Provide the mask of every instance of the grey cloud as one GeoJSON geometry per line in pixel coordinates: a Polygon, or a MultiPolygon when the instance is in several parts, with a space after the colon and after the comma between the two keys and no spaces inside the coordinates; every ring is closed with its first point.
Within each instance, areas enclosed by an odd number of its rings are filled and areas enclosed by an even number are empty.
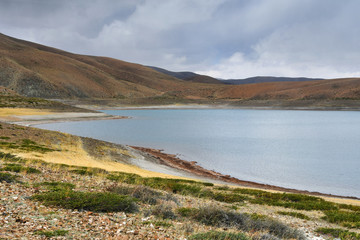
{"type": "Polygon", "coordinates": [[[191,70],[223,77],[237,78],[258,75],[284,75],[317,77],[351,75],[358,74],[357,67],[360,63],[360,57],[357,53],[360,48],[360,32],[358,28],[360,3],[356,0],[339,1],[335,0],[241,0],[160,0],[156,1],[146,0],[133,1],[101,0],[90,1],[84,0],[73,1],[37,0],[0,0],[0,31],[7,34],[78,53],[107,56],[149,65],[155,65],[173,70],[191,70]]]}

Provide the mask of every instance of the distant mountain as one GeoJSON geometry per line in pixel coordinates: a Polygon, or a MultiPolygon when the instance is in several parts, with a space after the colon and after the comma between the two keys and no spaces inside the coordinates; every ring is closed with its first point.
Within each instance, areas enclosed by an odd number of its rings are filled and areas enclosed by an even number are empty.
{"type": "Polygon", "coordinates": [[[193,72],[176,72],[170,71],[165,69],[152,66],[147,66],[159,72],[187,81],[203,83],[218,84],[223,84],[223,82],[215,78],[209,76],[197,74],[193,72]]]}
{"type": "Polygon", "coordinates": [[[317,78],[309,78],[301,77],[295,78],[285,77],[281,77],[261,76],[255,76],[257,77],[253,77],[242,79],[231,79],[221,80],[223,83],[228,84],[234,85],[247,84],[261,83],[270,82],[297,82],[308,81],[321,80],[325,80],[327,79],[317,78]]]}

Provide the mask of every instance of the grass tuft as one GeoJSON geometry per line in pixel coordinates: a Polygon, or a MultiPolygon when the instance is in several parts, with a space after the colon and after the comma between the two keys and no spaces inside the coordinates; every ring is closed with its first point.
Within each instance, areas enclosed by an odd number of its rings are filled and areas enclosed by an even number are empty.
{"type": "Polygon", "coordinates": [[[5,153],[0,151],[0,159],[6,162],[25,162],[25,160],[14,155],[9,153],[5,153]]]}
{"type": "Polygon", "coordinates": [[[162,204],[154,206],[152,210],[151,209],[151,214],[155,216],[159,217],[163,219],[176,219],[177,216],[173,210],[172,206],[168,204],[162,204]]]}
{"type": "Polygon", "coordinates": [[[345,222],[354,223],[360,223],[360,213],[358,212],[343,211],[339,210],[340,211],[324,211],[325,217],[324,215],[323,219],[331,223],[347,223],[345,222]]]}
{"type": "Polygon", "coordinates": [[[108,174],[108,171],[105,170],[100,168],[96,168],[82,167],[78,167],[75,169],[70,170],[70,172],[72,172],[76,173],[80,175],[86,175],[91,176],[95,175],[108,174]]]}
{"type": "Polygon", "coordinates": [[[290,216],[297,218],[306,220],[310,220],[310,216],[309,218],[307,215],[297,212],[291,212],[281,211],[276,212],[281,215],[285,215],[290,216]]]}
{"type": "Polygon", "coordinates": [[[144,203],[148,204],[155,205],[158,203],[160,199],[164,199],[165,198],[162,193],[145,186],[138,185],[134,187],[126,186],[121,186],[111,187],[107,189],[110,192],[122,195],[129,195],[139,200],[144,203]]]}
{"type": "Polygon", "coordinates": [[[67,230],[56,230],[52,231],[36,231],[35,234],[38,235],[44,236],[48,238],[61,236],[65,236],[68,232],[67,230]]]}
{"type": "Polygon", "coordinates": [[[1,168],[0,171],[8,171],[15,172],[20,173],[18,172],[33,173],[37,174],[41,173],[41,171],[37,169],[30,167],[25,167],[18,164],[5,164],[5,167],[1,168]]]}
{"type": "Polygon", "coordinates": [[[242,213],[238,213],[234,211],[222,209],[216,206],[207,206],[197,209],[193,209],[185,210],[185,208],[179,209],[178,212],[184,216],[188,216],[192,219],[203,224],[216,227],[234,227],[239,230],[246,231],[265,231],[278,237],[282,238],[286,238],[305,239],[302,233],[287,226],[286,225],[269,218],[256,216],[253,217],[248,214],[242,213]]]}
{"type": "Polygon", "coordinates": [[[216,200],[222,202],[231,203],[238,202],[242,202],[249,198],[243,195],[232,193],[214,192],[204,187],[210,187],[214,185],[212,183],[196,182],[198,181],[179,179],[169,179],[156,177],[150,178],[144,178],[136,174],[132,174],[119,172],[117,173],[108,174],[107,178],[114,181],[130,184],[144,185],[153,188],[166,191],[172,193],[191,196],[201,198],[207,198],[216,200]]]}
{"type": "Polygon", "coordinates": [[[225,232],[213,231],[209,231],[211,232],[202,233],[198,233],[190,236],[189,239],[190,240],[249,240],[252,239],[248,237],[243,233],[235,233],[225,232]]]}
{"type": "Polygon", "coordinates": [[[4,182],[10,183],[15,182],[17,178],[18,177],[9,173],[6,173],[0,172],[0,182],[6,181],[4,182]]]}
{"type": "Polygon", "coordinates": [[[337,204],[330,202],[324,200],[324,199],[317,197],[301,194],[277,193],[273,193],[260,190],[248,189],[241,188],[237,188],[232,191],[234,192],[249,195],[253,197],[250,201],[251,203],[256,204],[276,206],[295,209],[300,210],[305,210],[309,211],[314,210],[333,210],[338,209],[337,204]]]}
{"type": "Polygon", "coordinates": [[[350,231],[338,228],[319,228],[315,230],[318,233],[333,236],[331,237],[339,238],[342,240],[356,240],[360,239],[360,235],[359,233],[351,232],[350,231]]]}
{"type": "Polygon", "coordinates": [[[48,190],[53,191],[64,191],[69,190],[67,191],[74,189],[76,186],[74,184],[63,182],[43,182],[33,185],[36,187],[41,186],[45,186],[48,190]]]}
{"type": "Polygon", "coordinates": [[[127,196],[123,196],[116,194],[112,193],[92,192],[78,192],[70,190],[64,190],[58,191],[49,192],[33,195],[32,199],[42,202],[45,205],[62,207],[63,208],[69,209],[86,210],[96,212],[135,212],[139,209],[136,204],[136,200],[132,198],[127,196]]]}

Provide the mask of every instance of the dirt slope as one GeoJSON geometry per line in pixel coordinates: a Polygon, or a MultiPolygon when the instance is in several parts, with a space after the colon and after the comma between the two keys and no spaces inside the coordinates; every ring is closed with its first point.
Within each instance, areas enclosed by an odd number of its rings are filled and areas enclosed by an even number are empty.
{"type": "Polygon", "coordinates": [[[23,95],[35,97],[58,98],[85,97],[93,98],[132,97],[144,97],[161,95],[165,92],[174,89],[185,89],[190,84],[143,66],[105,57],[98,57],[78,55],[33,43],[9,37],[4,35],[0,35],[0,79],[1,85],[10,88],[23,95]]]}

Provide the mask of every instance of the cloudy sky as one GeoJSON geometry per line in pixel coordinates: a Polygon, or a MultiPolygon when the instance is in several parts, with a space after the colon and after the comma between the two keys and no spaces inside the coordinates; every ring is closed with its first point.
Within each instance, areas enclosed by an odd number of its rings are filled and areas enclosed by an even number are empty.
{"type": "Polygon", "coordinates": [[[318,77],[330,78],[341,77],[360,76],[360,0],[354,0],[60,0],[0,0],[0,33],[81,54],[108,56],[127,61],[156,66],[175,71],[187,70],[222,78],[243,78],[261,75],[265,76],[318,77]]]}

